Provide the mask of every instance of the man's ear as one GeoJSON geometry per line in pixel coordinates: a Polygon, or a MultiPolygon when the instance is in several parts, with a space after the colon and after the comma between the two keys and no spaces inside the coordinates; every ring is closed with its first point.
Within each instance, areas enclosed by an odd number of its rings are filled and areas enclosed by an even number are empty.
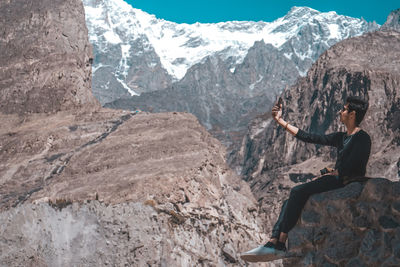
{"type": "Polygon", "coordinates": [[[356,115],[356,110],[355,112],[354,110],[349,113],[349,115],[352,117],[350,118],[354,118],[355,121],[356,115]]]}

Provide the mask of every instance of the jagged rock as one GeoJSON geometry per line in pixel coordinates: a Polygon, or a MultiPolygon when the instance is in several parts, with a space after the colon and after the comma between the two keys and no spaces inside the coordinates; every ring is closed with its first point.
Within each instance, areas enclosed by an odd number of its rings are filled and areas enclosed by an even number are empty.
{"type": "Polygon", "coordinates": [[[386,30],[384,31],[391,30],[400,31],[400,9],[396,9],[391,12],[388,17],[387,20],[384,25],[381,26],[380,30],[386,30]]]}
{"type": "Polygon", "coordinates": [[[400,188],[400,182],[392,182],[386,179],[376,178],[364,183],[352,183],[341,189],[315,195],[310,198],[303,211],[301,219],[295,227],[289,234],[289,248],[291,252],[301,256],[283,261],[283,266],[399,266],[400,260],[398,256],[398,249],[400,225],[400,216],[391,210],[391,203],[398,200],[400,195],[394,188],[400,188]],[[310,223],[307,214],[316,214],[319,219],[317,223],[310,223]],[[361,226],[358,222],[363,222],[361,226]]]}
{"type": "Polygon", "coordinates": [[[32,1],[19,1],[1,1],[0,6],[0,24],[2,29],[0,35],[0,112],[11,113],[53,112],[81,107],[90,107],[95,108],[101,106],[91,93],[91,62],[93,58],[91,46],[88,41],[88,33],[85,22],[82,2],[78,0],[32,1]]]}

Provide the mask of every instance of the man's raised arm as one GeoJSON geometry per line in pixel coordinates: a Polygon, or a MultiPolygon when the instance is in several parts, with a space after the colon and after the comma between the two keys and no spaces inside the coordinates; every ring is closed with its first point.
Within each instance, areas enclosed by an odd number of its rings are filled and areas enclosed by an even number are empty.
{"type": "Polygon", "coordinates": [[[295,126],[290,124],[284,120],[283,121],[282,114],[282,105],[280,100],[272,109],[272,115],[273,119],[287,131],[300,140],[305,142],[323,145],[333,146],[337,146],[339,141],[340,135],[339,133],[334,133],[326,135],[315,134],[306,132],[301,130],[295,126]]]}

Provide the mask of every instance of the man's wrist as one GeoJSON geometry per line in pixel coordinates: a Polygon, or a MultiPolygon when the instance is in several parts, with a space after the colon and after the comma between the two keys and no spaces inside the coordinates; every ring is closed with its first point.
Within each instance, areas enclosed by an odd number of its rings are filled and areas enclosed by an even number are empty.
{"type": "Polygon", "coordinates": [[[277,119],[277,123],[283,126],[284,126],[285,122],[286,123],[282,118],[283,117],[281,117],[277,119]]]}
{"type": "Polygon", "coordinates": [[[281,126],[282,126],[286,131],[289,124],[289,122],[287,122],[281,118],[280,117],[277,121],[277,123],[281,126]]]}
{"type": "Polygon", "coordinates": [[[285,125],[284,124],[284,128],[286,131],[289,124],[287,121],[285,125]]]}

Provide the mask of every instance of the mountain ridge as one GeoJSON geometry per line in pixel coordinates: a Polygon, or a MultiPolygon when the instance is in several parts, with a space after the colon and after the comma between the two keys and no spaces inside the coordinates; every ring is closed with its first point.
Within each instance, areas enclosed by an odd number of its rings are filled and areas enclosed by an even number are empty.
{"type": "MultiPolygon", "coordinates": [[[[182,79],[187,70],[195,64],[203,62],[206,57],[217,53],[228,65],[232,72],[236,65],[241,63],[246,55],[249,48],[253,46],[254,42],[262,40],[279,48],[288,40],[296,35],[302,25],[310,25],[314,24],[325,29],[322,43],[327,42],[327,46],[340,35],[340,40],[354,35],[358,32],[363,32],[369,28],[374,29],[378,27],[375,23],[368,24],[364,21],[344,16],[340,16],[333,12],[322,13],[306,7],[293,7],[286,16],[278,19],[273,22],[240,22],[236,21],[204,24],[199,23],[189,24],[179,24],[156,18],[155,16],[134,8],[121,0],[115,0],[107,2],[89,0],[85,0],[86,19],[89,30],[90,40],[94,46],[95,54],[109,50],[113,46],[121,46],[120,50],[130,51],[130,54],[139,53],[150,53],[157,58],[150,65],[165,70],[169,76],[168,83],[182,79]],[[135,52],[129,40],[137,40],[144,44],[145,49],[135,52]],[[332,22],[337,22],[337,26],[329,26],[332,22]],[[297,13],[302,13],[302,17],[296,17],[297,13]],[[107,39],[111,45],[107,46],[107,39]]],[[[114,66],[116,75],[135,92],[135,84],[137,92],[164,89],[162,85],[155,88],[146,88],[145,84],[135,83],[129,75],[121,75],[130,57],[129,53],[121,57],[121,64],[114,66]]],[[[320,54],[311,55],[294,47],[291,52],[298,58],[315,60],[320,54]]],[[[108,65],[95,57],[94,66],[96,70],[103,65],[108,65]]],[[[304,74],[304,68],[299,71],[304,74]]],[[[124,53],[120,52],[119,57],[124,53]]],[[[96,81],[96,71],[94,75],[96,81]]]]}

